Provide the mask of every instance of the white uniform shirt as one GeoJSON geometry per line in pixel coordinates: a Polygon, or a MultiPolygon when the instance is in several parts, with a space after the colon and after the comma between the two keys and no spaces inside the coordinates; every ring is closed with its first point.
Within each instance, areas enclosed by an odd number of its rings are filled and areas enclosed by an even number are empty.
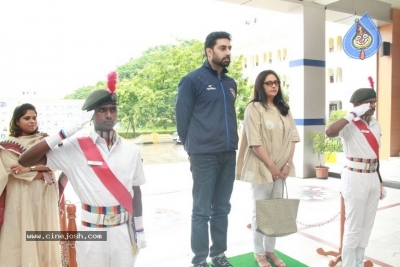
{"type": "MultiPolygon", "coordinates": [[[[55,147],[46,154],[47,158],[47,165],[56,169],[62,170],[66,174],[81,202],[87,204],[94,206],[116,206],[120,203],[113,197],[109,191],[103,184],[88,163],[86,158],[80,147],[76,137],[72,137],[64,140],[62,146],[55,147]]],[[[110,169],[132,195],[133,196],[132,186],[139,186],[144,184],[145,180],[141,156],[139,147],[132,142],[123,140],[118,134],[115,142],[110,151],[109,151],[105,140],[95,132],[91,137],[98,148],[110,169]]]]}
{"type": "MultiPolygon", "coordinates": [[[[339,136],[343,139],[343,149],[346,157],[351,157],[367,159],[373,159],[377,158],[375,153],[369,144],[366,138],[359,128],[352,122],[350,122],[339,132],[339,136]]],[[[371,117],[370,123],[367,127],[374,135],[380,147],[380,140],[381,130],[380,125],[374,117],[371,117]]],[[[364,121],[361,122],[365,123],[364,121]]]]}

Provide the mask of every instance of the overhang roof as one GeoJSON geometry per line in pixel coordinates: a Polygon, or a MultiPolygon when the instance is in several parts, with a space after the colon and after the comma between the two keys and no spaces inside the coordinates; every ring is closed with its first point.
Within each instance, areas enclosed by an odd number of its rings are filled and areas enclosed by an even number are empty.
{"type": "Polygon", "coordinates": [[[400,8],[400,0],[303,0],[305,1],[299,0],[215,0],[219,1],[246,6],[259,8],[284,13],[288,13],[302,5],[312,5],[326,9],[326,20],[328,21],[337,22],[345,24],[350,24],[354,23],[354,17],[363,15],[368,11],[372,19],[374,19],[375,23],[379,26],[387,24],[391,22],[391,8],[400,8]]]}

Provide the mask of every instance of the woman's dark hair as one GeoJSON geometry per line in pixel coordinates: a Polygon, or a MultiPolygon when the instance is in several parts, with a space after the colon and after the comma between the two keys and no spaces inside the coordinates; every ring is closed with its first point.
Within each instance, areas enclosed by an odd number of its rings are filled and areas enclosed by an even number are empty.
{"type": "Polygon", "coordinates": [[[277,95],[274,97],[273,102],[277,107],[277,108],[282,115],[285,116],[287,115],[290,108],[288,104],[284,101],[282,92],[280,84],[280,80],[277,74],[272,70],[267,70],[260,72],[256,79],[254,86],[253,97],[253,99],[249,101],[249,103],[260,102],[261,105],[266,109],[268,109],[267,102],[267,94],[266,94],[263,86],[265,81],[266,77],[271,74],[275,76],[279,84],[278,91],[277,95]]]}
{"type": "Polygon", "coordinates": [[[211,32],[206,38],[204,45],[204,51],[206,56],[207,54],[206,49],[208,48],[212,48],[211,49],[216,45],[216,41],[219,39],[229,39],[227,40],[231,41],[231,35],[228,33],[223,31],[220,31],[216,32],[211,32]]]}
{"type": "MultiPolygon", "coordinates": [[[[21,136],[23,134],[22,133],[21,129],[17,123],[18,123],[19,119],[25,115],[28,110],[33,110],[37,116],[37,113],[36,108],[32,104],[26,103],[16,107],[14,110],[12,118],[10,122],[9,129],[10,127],[10,136],[17,137],[21,136]]],[[[31,134],[35,134],[39,132],[37,127],[33,133],[31,134]]]]}

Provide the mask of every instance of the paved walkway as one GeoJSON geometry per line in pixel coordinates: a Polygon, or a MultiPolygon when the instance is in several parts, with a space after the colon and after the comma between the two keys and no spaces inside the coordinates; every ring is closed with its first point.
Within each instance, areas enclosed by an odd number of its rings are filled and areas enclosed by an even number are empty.
{"type": "MultiPolygon", "coordinates": [[[[147,183],[142,187],[144,210],[144,224],[149,246],[140,252],[135,267],[189,267],[192,256],[190,245],[190,227],[192,199],[191,194],[192,181],[188,163],[181,146],[172,145],[172,147],[142,146],[142,155],[144,160],[147,183]],[[171,152],[174,156],[171,161],[171,152]]],[[[340,240],[340,196],[339,191],[340,179],[336,178],[321,179],[313,178],[306,179],[294,178],[289,178],[287,182],[289,191],[289,197],[301,199],[298,216],[298,233],[277,239],[276,249],[298,260],[311,267],[320,267],[327,266],[334,257],[319,255],[316,251],[319,247],[326,251],[338,251],[340,240]]],[[[380,201],[377,215],[368,248],[366,250],[366,258],[373,262],[374,266],[388,267],[393,266],[400,267],[400,189],[387,188],[387,198],[380,201]]],[[[231,201],[232,209],[229,218],[228,241],[228,249],[226,253],[228,257],[247,253],[252,251],[252,240],[251,231],[246,227],[251,221],[252,208],[249,184],[244,182],[236,181],[231,201]]],[[[398,169],[393,169],[392,163],[386,162],[381,164],[384,180],[400,182],[398,169]]],[[[67,187],[66,192],[67,199],[79,205],[78,201],[71,187],[67,187]]],[[[77,224],[80,217],[78,212],[77,224]]],[[[341,168],[337,164],[335,168],[341,168]]]]}
{"type": "MultiPolygon", "coordinates": [[[[143,187],[145,211],[145,224],[149,245],[148,249],[143,250],[138,259],[136,267],[165,266],[189,266],[192,255],[190,248],[191,185],[191,178],[189,170],[189,163],[182,163],[151,165],[145,166],[148,183],[143,187]]],[[[328,266],[329,261],[335,257],[327,257],[317,254],[316,249],[321,248],[327,251],[337,251],[340,243],[340,200],[339,189],[340,179],[330,178],[323,180],[315,178],[306,179],[294,178],[288,178],[289,197],[301,199],[298,217],[299,225],[298,233],[286,237],[278,238],[276,249],[312,267],[328,266]]],[[[387,267],[392,266],[400,266],[400,215],[400,189],[387,188],[388,197],[379,203],[379,209],[370,241],[369,246],[366,250],[367,259],[371,260],[375,266],[387,267]]],[[[251,232],[246,226],[251,220],[251,198],[249,184],[237,180],[232,197],[232,210],[229,217],[228,246],[227,256],[234,256],[252,251],[252,241],[251,232]]]]}

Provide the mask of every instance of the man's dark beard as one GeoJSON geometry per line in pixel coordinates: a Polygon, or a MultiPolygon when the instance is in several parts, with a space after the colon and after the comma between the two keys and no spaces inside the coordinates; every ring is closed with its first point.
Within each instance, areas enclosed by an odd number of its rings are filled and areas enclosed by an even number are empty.
{"type": "Polygon", "coordinates": [[[227,58],[223,58],[221,61],[217,61],[213,58],[212,57],[212,61],[214,64],[224,68],[229,66],[230,64],[230,57],[228,62],[224,62],[223,60],[227,58]]]}

